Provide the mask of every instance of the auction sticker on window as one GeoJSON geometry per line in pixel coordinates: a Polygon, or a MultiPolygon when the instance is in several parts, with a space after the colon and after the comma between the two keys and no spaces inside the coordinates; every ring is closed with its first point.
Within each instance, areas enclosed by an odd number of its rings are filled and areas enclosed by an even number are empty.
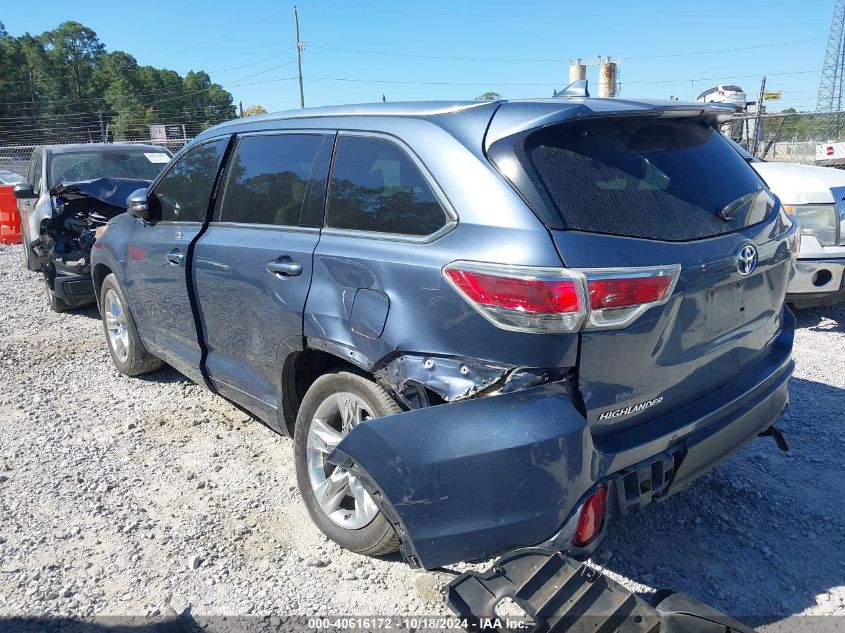
{"type": "Polygon", "coordinates": [[[170,159],[169,155],[163,152],[144,152],[144,154],[151,163],[168,163],[170,159]]]}

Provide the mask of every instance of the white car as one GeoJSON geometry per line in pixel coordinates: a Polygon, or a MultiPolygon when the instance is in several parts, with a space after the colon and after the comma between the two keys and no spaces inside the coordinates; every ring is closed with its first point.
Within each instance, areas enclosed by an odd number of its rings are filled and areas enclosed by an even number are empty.
{"type": "Polygon", "coordinates": [[[801,224],[801,246],[794,273],[787,290],[787,301],[799,309],[833,304],[845,300],[845,170],[790,163],[768,162],[755,158],[740,146],[732,143],[779,198],[787,211],[797,217],[801,224]]]}
{"type": "Polygon", "coordinates": [[[713,103],[726,103],[744,107],[746,104],[746,94],[741,87],[734,85],[720,85],[709,89],[700,94],[695,100],[696,102],[713,103]]]}
{"type": "Polygon", "coordinates": [[[14,172],[0,169],[0,186],[7,186],[16,184],[25,180],[22,176],[14,172]]]}

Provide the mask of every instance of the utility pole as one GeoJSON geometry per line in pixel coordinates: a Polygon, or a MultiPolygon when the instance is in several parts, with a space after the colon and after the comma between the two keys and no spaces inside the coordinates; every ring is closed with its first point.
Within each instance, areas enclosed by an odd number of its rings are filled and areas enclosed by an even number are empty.
{"type": "Polygon", "coordinates": [[[757,108],[754,121],[753,140],[750,151],[752,155],[757,156],[757,154],[762,134],[762,120],[763,106],[765,94],[766,76],[763,76],[761,83],[760,90],[757,102],[757,108]]]}
{"type": "Polygon", "coordinates": [[[102,111],[98,111],[99,123],[100,133],[102,142],[105,143],[107,142],[106,128],[104,124],[103,118],[102,111]]]}
{"type": "Polygon", "coordinates": [[[240,118],[243,118],[244,114],[243,108],[242,101],[239,101],[239,114],[240,118]]]}
{"type": "Polygon", "coordinates": [[[300,40],[298,13],[296,5],[294,8],[297,56],[298,73],[300,96],[300,102],[301,108],[305,108],[304,101],[304,95],[302,71],[301,58],[301,53],[305,46],[300,40]]]}

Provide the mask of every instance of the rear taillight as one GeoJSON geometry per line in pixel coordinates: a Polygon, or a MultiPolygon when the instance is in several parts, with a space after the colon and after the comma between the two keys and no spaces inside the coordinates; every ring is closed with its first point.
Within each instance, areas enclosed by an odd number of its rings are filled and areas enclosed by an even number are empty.
{"type": "Polygon", "coordinates": [[[590,311],[587,328],[618,328],[627,326],[631,323],[650,307],[664,303],[672,294],[680,272],[680,264],[663,267],[633,268],[606,270],[600,269],[580,270],[586,280],[590,302],[590,311]]]}
{"type": "Polygon", "coordinates": [[[443,271],[444,276],[470,304],[496,325],[503,328],[524,331],[573,331],[579,329],[584,322],[586,300],[582,283],[578,276],[563,269],[499,265],[467,262],[456,262],[445,267],[443,271]]]}
{"type": "Polygon", "coordinates": [[[599,489],[587,498],[581,510],[572,544],[577,547],[583,547],[589,544],[599,536],[604,525],[607,493],[607,489],[603,484],[599,489]]]}
{"type": "Polygon", "coordinates": [[[485,317],[499,327],[512,330],[536,332],[573,332],[585,327],[589,329],[605,329],[625,327],[650,307],[665,302],[671,296],[680,271],[680,265],[642,268],[574,270],[558,268],[529,267],[458,261],[444,267],[443,275],[463,297],[485,317]]]}

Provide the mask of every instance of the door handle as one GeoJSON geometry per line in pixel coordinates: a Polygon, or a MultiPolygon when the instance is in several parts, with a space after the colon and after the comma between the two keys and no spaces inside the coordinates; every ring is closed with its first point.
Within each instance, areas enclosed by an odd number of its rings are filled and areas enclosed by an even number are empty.
{"type": "Polygon", "coordinates": [[[181,265],[184,263],[185,255],[177,249],[174,250],[165,254],[164,257],[167,261],[173,265],[181,265]]]}
{"type": "Polygon", "coordinates": [[[286,256],[267,263],[266,267],[268,271],[278,276],[299,276],[303,271],[302,265],[298,262],[297,262],[286,256]]]}

